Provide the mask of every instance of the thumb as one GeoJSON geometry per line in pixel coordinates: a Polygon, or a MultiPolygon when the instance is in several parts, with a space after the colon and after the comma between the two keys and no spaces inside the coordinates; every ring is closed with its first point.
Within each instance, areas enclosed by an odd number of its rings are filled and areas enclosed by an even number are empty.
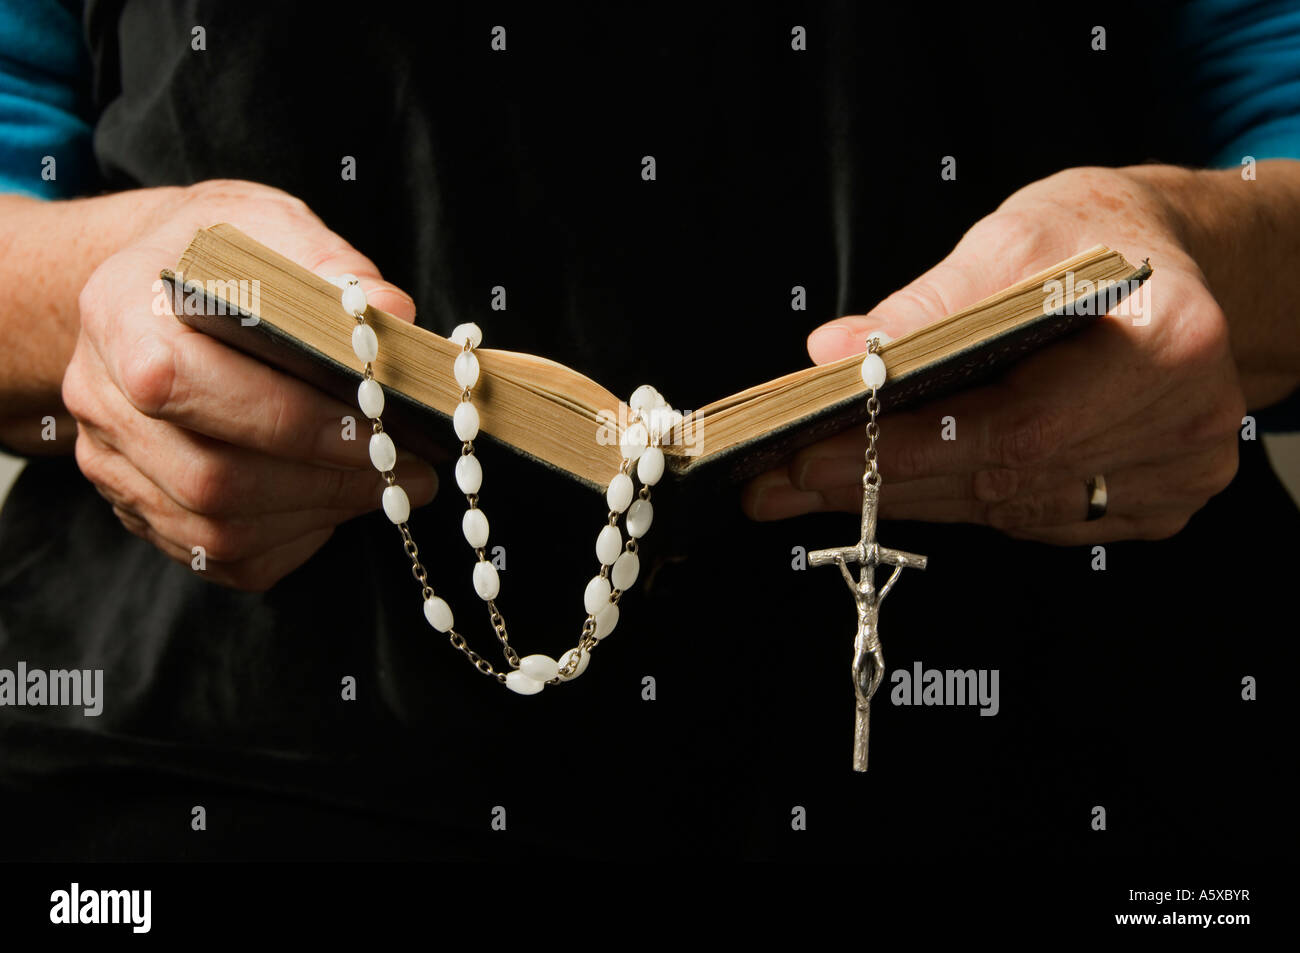
{"type": "Polygon", "coordinates": [[[868,334],[881,331],[892,340],[931,324],[1000,290],[991,269],[982,269],[973,250],[959,245],[949,256],[907,285],[891,294],[865,315],[847,315],[822,325],[809,335],[807,345],[810,356],[815,364],[826,364],[866,350],[868,334]]]}
{"type": "Polygon", "coordinates": [[[375,265],[361,253],[349,248],[332,255],[316,269],[319,274],[332,280],[345,275],[352,275],[358,278],[370,306],[389,313],[409,323],[413,323],[416,313],[416,305],[411,296],[395,285],[384,280],[375,265]]]}
{"type": "Polygon", "coordinates": [[[377,277],[373,279],[356,271],[362,287],[366,290],[368,303],[378,309],[389,313],[409,323],[413,323],[416,315],[416,306],[412,297],[400,288],[377,277]]]}

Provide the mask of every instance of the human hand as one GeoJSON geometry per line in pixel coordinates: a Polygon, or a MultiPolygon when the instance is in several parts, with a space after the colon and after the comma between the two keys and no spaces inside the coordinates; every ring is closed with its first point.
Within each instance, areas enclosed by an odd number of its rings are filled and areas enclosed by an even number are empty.
{"type": "MultiPolygon", "coordinates": [[[[370,463],[366,440],[342,440],[342,417],[360,412],[152,309],[160,266],[177,261],[197,229],[227,221],[310,270],[326,275],[356,274],[374,306],[412,322],[416,306],[406,293],[383,281],[375,265],[330,230],[301,201],[279,190],[248,182],[217,179],[182,190],[142,225],[139,239],[102,263],[80,294],[81,330],[61,387],[64,403],[77,422],[76,460],[83,473],[107,499],[126,528],[189,567],[196,545],[205,548],[206,578],[240,589],[264,590],[308,559],[331,535],[336,525],[379,506],[383,481],[370,463]]],[[[437,476],[428,464],[403,453],[395,467],[413,505],[427,504],[437,490],[437,476]]]]}
{"type": "MultiPolygon", "coordinates": [[[[807,347],[819,365],[865,350],[868,332],[879,330],[895,338],[942,318],[1092,245],[1105,244],[1134,261],[1152,259],[1151,314],[1144,324],[1111,315],[1015,364],[997,380],[898,414],[884,407],[878,463],[886,485],[879,513],[886,518],[987,524],[1014,537],[1066,545],[1170,537],[1236,474],[1238,427],[1247,408],[1229,342],[1228,323],[1182,239],[1171,204],[1162,196],[1159,167],[1123,170],[1084,168],[1062,172],[1022,189],[970,230],[946,259],[866,314],[837,319],[811,333],[807,347]],[[1110,502],[1105,516],[1087,522],[1086,479],[1104,474],[1110,502]],[[950,415],[956,420],[956,440],[941,440],[941,419],[950,415]]],[[[864,437],[859,427],[801,450],[786,465],[755,478],[746,488],[741,503],[750,518],[768,520],[827,510],[857,511],[861,505],[864,437]]]]}

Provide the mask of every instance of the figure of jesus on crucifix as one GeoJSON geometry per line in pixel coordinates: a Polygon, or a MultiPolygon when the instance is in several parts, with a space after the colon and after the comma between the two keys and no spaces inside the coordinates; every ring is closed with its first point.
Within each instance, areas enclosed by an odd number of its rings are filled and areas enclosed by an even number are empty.
{"type": "Polygon", "coordinates": [[[927,557],[880,547],[875,541],[876,514],[880,485],[879,478],[873,472],[864,475],[863,490],[862,535],[856,546],[809,552],[809,564],[815,566],[836,563],[853,593],[857,606],[858,621],[853,666],[853,678],[857,707],[853,767],[860,772],[867,769],[870,702],[884,676],[885,669],[878,628],[879,605],[892,588],[904,568],[926,568],[927,557]],[[895,567],[888,580],[877,591],[874,577],[877,564],[887,564],[895,567]],[[857,580],[848,569],[848,563],[857,563],[860,568],[857,580]]]}

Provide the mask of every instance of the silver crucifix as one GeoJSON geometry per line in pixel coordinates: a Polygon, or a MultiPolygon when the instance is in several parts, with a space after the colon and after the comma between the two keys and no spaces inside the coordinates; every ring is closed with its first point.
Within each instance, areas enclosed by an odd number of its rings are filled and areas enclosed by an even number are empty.
{"type": "Polygon", "coordinates": [[[880,478],[876,468],[876,415],[880,406],[873,389],[868,404],[872,416],[868,428],[867,468],[863,478],[863,497],[860,541],[854,546],[809,552],[808,559],[812,566],[836,564],[853,592],[857,606],[858,621],[852,674],[856,698],[856,719],[853,764],[854,771],[867,771],[870,703],[885,673],[878,627],[879,605],[892,588],[904,568],[926,569],[927,557],[902,551],[880,547],[875,540],[880,478]],[[887,582],[877,590],[874,582],[875,568],[879,563],[895,566],[887,582]],[[848,568],[848,563],[856,563],[860,568],[856,581],[848,568]]]}

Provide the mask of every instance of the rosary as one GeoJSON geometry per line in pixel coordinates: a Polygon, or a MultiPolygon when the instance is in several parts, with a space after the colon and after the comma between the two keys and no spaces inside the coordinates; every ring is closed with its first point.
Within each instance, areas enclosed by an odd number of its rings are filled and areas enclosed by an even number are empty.
{"type": "MultiPolygon", "coordinates": [[[[449,338],[463,348],[453,362],[452,374],[463,391],[451,421],[463,448],[454,468],[456,482],[468,502],[461,529],[477,559],[471,577],[476,594],[484,601],[510,671],[502,672],[469,647],[464,637],[454,629],[454,614],[446,601],[434,593],[409,528],[410,502],[392,470],[396,462],[396,446],[383,428],[384,392],[372,373],[379,347],[375,330],[365,322],[366,296],[355,275],[344,275],[330,280],[342,289],[342,309],[356,320],[351,343],[364,368],[357,396],[361,411],[373,422],[368,455],[386,484],[380,500],[386,516],[399,529],[414,577],[420,586],[426,620],[479,670],[519,694],[532,695],[551,685],[573,680],[587,669],[592,651],[618,624],[620,598],[639,576],[638,540],[649,530],[653,517],[651,489],[664,474],[665,460],[661,443],[684,418],[652,386],[639,386],[628,401],[632,418],[620,437],[621,465],[606,488],[607,520],[597,536],[595,549],[600,571],[588,583],[582,596],[586,613],[577,644],[557,660],[539,653],[520,658],[509,642],[505,620],[496,604],[501,582],[495,566],[485,558],[490,525],[478,502],[483,473],[472,444],[479,431],[479,414],[472,402],[472,390],[479,378],[480,366],[476,353],[483,332],[473,322],[456,326],[449,338]],[[622,515],[628,538],[625,543],[618,523],[622,515]],[[634,466],[640,489],[635,488],[631,474],[634,466]]],[[[885,338],[880,333],[871,337],[862,366],[862,380],[870,388],[860,541],[855,546],[809,552],[810,565],[837,564],[857,602],[858,624],[852,671],[857,711],[853,760],[854,771],[866,771],[870,702],[885,674],[877,621],[879,606],[904,568],[926,568],[926,557],[881,547],[875,541],[876,512],[881,482],[876,463],[877,417],[881,405],[875,392],[885,381],[885,365],[878,352],[885,338]],[[875,567],[882,563],[896,567],[887,582],[877,590],[874,584],[875,567]],[[860,566],[856,581],[848,569],[850,562],[860,566]]]]}
{"type": "Polygon", "coordinates": [[[878,628],[879,605],[892,588],[904,568],[926,569],[927,557],[882,547],[874,540],[881,480],[877,467],[878,414],[881,406],[875,391],[885,382],[886,368],[878,353],[884,335],[876,334],[871,337],[862,366],[862,378],[870,390],[867,405],[869,420],[866,427],[865,471],[862,479],[863,495],[860,541],[854,546],[814,551],[807,555],[812,566],[836,564],[854,595],[858,618],[852,672],[856,703],[856,718],[852,768],[859,773],[867,771],[870,703],[884,676],[885,669],[878,628]],[[888,580],[877,591],[874,581],[875,567],[882,563],[895,567],[888,580]],[[848,570],[848,563],[859,564],[859,575],[856,580],[848,570]]]}

